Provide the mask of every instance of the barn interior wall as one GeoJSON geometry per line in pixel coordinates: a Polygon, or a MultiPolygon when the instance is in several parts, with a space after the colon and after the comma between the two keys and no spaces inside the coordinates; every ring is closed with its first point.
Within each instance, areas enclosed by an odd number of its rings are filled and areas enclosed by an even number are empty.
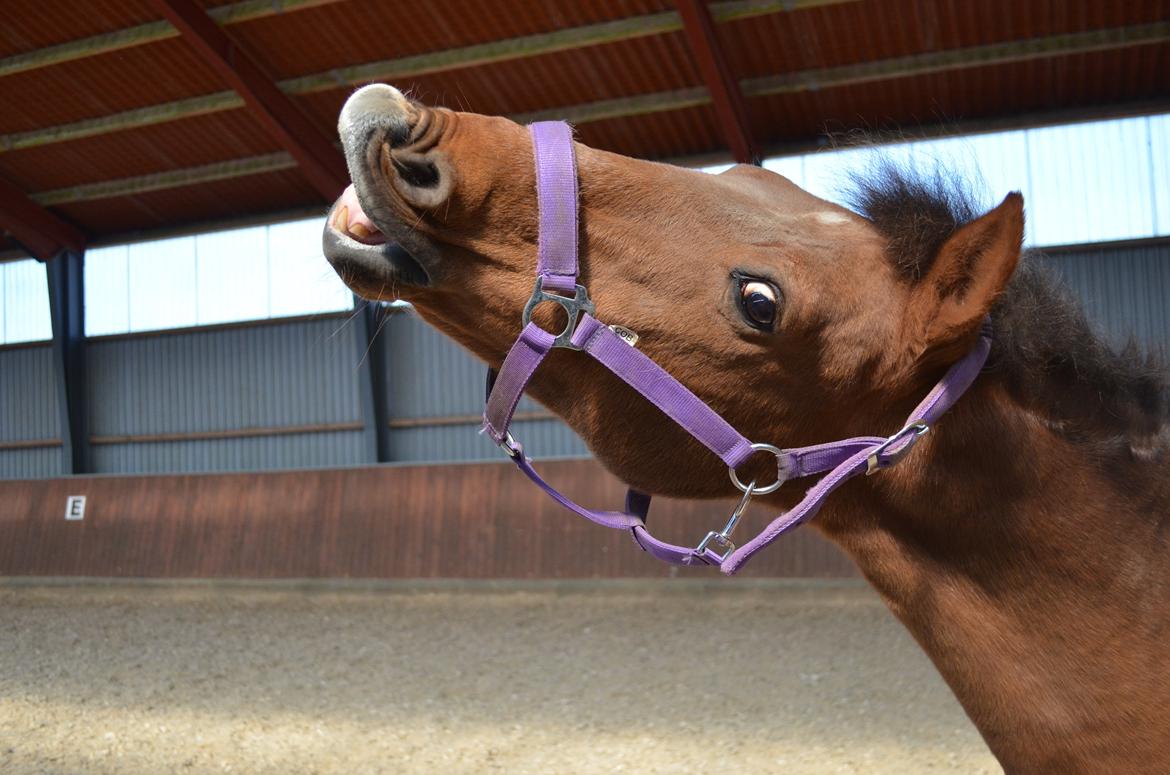
{"type": "Polygon", "coordinates": [[[362,456],[355,345],[351,329],[333,317],[326,319],[135,337],[98,338],[89,342],[89,402],[95,467],[97,473],[141,473],[271,469],[362,463],[362,456]],[[265,431],[275,431],[271,435],[167,441],[175,435],[265,431]],[[285,432],[295,427],[308,429],[302,433],[285,432]],[[325,430],[340,426],[349,430],[325,430]]]}
{"type": "Polygon", "coordinates": [[[1102,334],[1116,347],[1124,346],[1131,335],[1140,343],[1152,351],[1170,355],[1170,243],[1089,247],[1052,254],[1049,258],[1050,263],[1080,299],[1090,319],[1098,325],[1102,334]]]}
{"type": "Polygon", "coordinates": [[[63,462],[60,438],[60,421],[54,372],[52,347],[47,343],[43,345],[0,348],[0,479],[23,479],[61,475],[63,462]],[[39,443],[45,446],[26,446],[30,443],[39,443]]]}
{"type": "MultiPolygon", "coordinates": [[[[649,560],[624,530],[605,530],[566,512],[536,488],[525,486],[509,462],[388,466],[267,472],[260,474],[173,474],[142,476],[87,476],[0,483],[0,576],[244,577],[259,578],[570,578],[674,576],[680,569],[649,560]],[[70,521],[63,518],[67,495],[86,495],[85,519],[70,521]]],[[[800,530],[754,560],[744,576],[840,577],[857,575],[852,562],[814,530],[800,530]]],[[[725,519],[733,503],[659,499],[651,516],[658,537],[691,545],[725,519]]],[[[541,469],[567,496],[598,504],[620,504],[625,487],[595,461],[581,459],[543,462],[541,469]]],[[[759,505],[745,519],[762,528],[770,514],[759,505]]],[[[716,568],[687,569],[686,577],[718,577],[716,568]]]]}
{"type": "MultiPolygon", "coordinates": [[[[359,364],[366,353],[355,326],[335,315],[318,319],[278,321],[242,327],[98,338],[89,340],[89,407],[96,472],[114,474],[283,469],[372,463],[361,428],[363,422],[358,397],[359,364]],[[190,439],[166,438],[186,434],[223,434],[229,437],[190,439]]],[[[483,399],[484,365],[411,313],[397,313],[384,325],[374,346],[384,348],[392,459],[398,462],[444,462],[498,459],[499,451],[476,430],[483,399]]],[[[1132,332],[1141,344],[1170,354],[1170,244],[1164,241],[1053,250],[1046,259],[1062,275],[1108,338],[1120,345],[1132,332]]],[[[0,348],[0,478],[25,479],[61,474],[60,439],[51,348],[47,345],[0,348]],[[27,446],[28,441],[45,441],[46,446],[27,446]]],[[[571,430],[529,399],[522,399],[515,433],[535,456],[542,459],[588,455],[586,446],[571,430]]]]}
{"type": "MultiPolygon", "coordinates": [[[[408,427],[392,427],[391,443],[394,460],[414,462],[500,459],[500,452],[488,437],[478,433],[478,417],[483,412],[485,367],[483,363],[413,314],[396,314],[382,331],[388,356],[384,359],[392,419],[411,423],[408,427]],[[466,418],[465,422],[447,425],[424,422],[452,417],[466,418]]],[[[519,419],[514,425],[514,435],[522,440],[529,453],[539,458],[581,456],[589,454],[584,442],[559,419],[550,417],[546,419],[519,419]]],[[[523,397],[517,407],[517,416],[548,415],[547,411],[528,397],[523,397]]]]}

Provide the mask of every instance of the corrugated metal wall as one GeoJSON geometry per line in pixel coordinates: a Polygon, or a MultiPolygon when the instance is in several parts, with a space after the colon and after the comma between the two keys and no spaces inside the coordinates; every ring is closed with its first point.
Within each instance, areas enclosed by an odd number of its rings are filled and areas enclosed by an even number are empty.
{"type": "MultiPolygon", "coordinates": [[[[358,363],[364,353],[352,324],[330,316],[319,320],[277,322],[249,327],[95,339],[89,345],[91,431],[96,441],[92,453],[98,472],[122,473],[224,471],[367,464],[358,394],[358,363]],[[339,425],[346,429],[237,438],[117,442],[116,437],[339,425]]],[[[396,314],[381,332],[390,405],[392,459],[407,462],[440,462],[499,459],[500,452],[477,431],[483,396],[484,365],[413,315],[396,314]]],[[[1088,313],[1115,342],[1134,333],[1140,341],[1170,353],[1170,242],[1055,252],[1048,258],[1085,302],[1088,313]]],[[[0,349],[0,442],[58,438],[60,432],[50,346],[0,349]]],[[[585,444],[556,418],[519,420],[515,426],[518,437],[537,458],[587,455],[585,444]]],[[[0,450],[0,478],[27,478],[56,475],[62,471],[60,447],[0,450]]],[[[537,403],[522,401],[519,413],[544,413],[537,403]]]]}
{"type": "MultiPolygon", "coordinates": [[[[0,442],[59,441],[60,429],[51,345],[0,350],[0,442]]],[[[60,446],[0,450],[0,478],[31,478],[61,475],[62,469],[62,454],[60,446]]]]}
{"type": "Polygon", "coordinates": [[[94,462],[97,472],[211,471],[353,464],[363,462],[361,430],[304,433],[247,438],[119,443],[102,443],[116,437],[300,426],[352,424],[361,422],[357,382],[358,353],[352,331],[335,318],[250,327],[128,338],[96,339],[89,344],[89,399],[94,462]]]}
{"type": "Polygon", "coordinates": [[[1048,257],[1051,263],[1080,297],[1090,318],[1099,324],[1103,333],[1115,344],[1124,344],[1131,334],[1148,347],[1170,355],[1170,243],[1101,248],[1063,252],[1048,257]]]}
{"type": "MultiPolygon", "coordinates": [[[[484,364],[411,313],[395,315],[381,333],[387,340],[386,377],[389,388],[390,413],[394,420],[415,420],[459,416],[476,419],[483,411],[485,372],[484,364]]],[[[501,459],[501,453],[489,439],[478,433],[479,420],[473,419],[461,424],[419,425],[412,427],[391,429],[391,442],[394,460],[417,462],[501,459]]],[[[513,426],[513,432],[533,457],[542,458],[587,455],[588,451],[583,442],[557,418],[518,421],[513,426]]],[[[524,397],[517,408],[517,413],[545,412],[541,406],[524,397]]]]}

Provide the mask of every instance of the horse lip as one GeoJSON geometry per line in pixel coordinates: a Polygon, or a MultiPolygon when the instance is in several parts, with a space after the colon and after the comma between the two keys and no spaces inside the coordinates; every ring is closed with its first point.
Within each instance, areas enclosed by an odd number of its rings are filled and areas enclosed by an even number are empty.
{"type": "Polygon", "coordinates": [[[322,238],[323,253],[335,270],[344,278],[347,271],[355,273],[355,279],[369,285],[381,285],[400,283],[420,287],[431,286],[431,275],[417,259],[397,242],[389,240],[381,243],[368,243],[359,241],[335,228],[331,219],[327,219],[322,238]]]}

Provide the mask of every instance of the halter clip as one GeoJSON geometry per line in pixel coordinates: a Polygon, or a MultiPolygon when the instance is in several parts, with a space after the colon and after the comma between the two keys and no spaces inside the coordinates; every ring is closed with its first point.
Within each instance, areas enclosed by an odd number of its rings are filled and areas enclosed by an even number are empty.
{"type": "Polygon", "coordinates": [[[721,562],[727,558],[736,548],[730,537],[756,490],[756,483],[754,480],[744,488],[744,493],[725,526],[721,531],[710,531],[702,540],[695,549],[695,554],[702,555],[709,551],[721,562]],[[723,550],[721,554],[710,548],[713,543],[723,550]]]}
{"type": "Polygon", "coordinates": [[[867,460],[866,476],[868,476],[890,467],[899,462],[912,449],[919,438],[930,430],[930,426],[924,422],[918,421],[909,424],[886,440],[872,451],[867,460]],[[889,449],[901,441],[905,441],[902,446],[887,453],[889,449]],[[884,454],[885,462],[880,459],[884,454]]]}

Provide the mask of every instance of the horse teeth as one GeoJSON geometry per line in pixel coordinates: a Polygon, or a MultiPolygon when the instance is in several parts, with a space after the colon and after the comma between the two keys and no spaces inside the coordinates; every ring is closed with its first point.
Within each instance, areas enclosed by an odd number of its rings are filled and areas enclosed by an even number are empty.
{"type": "Polygon", "coordinates": [[[360,223],[354,223],[349,225],[349,233],[354,236],[358,237],[360,239],[365,239],[369,238],[371,234],[370,230],[360,223]]]}
{"type": "Polygon", "coordinates": [[[344,231],[348,229],[349,214],[348,210],[348,206],[342,206],[336,213],[333,219],[333,227],[340,231],[344,231]]]}

